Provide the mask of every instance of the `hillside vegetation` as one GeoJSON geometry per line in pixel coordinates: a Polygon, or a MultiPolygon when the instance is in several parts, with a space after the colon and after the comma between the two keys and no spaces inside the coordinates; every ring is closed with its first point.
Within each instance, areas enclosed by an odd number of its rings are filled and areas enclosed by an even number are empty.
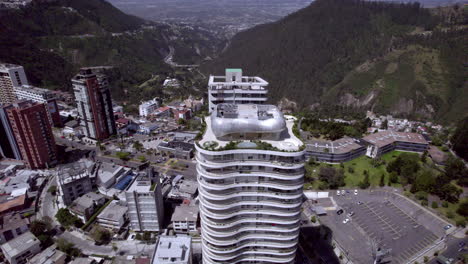
{"type": "MultiPolygon", "coordinates": [[[[54,89],[71,90],[70,80],[80,67],[89,66],[111,66],[115,68],[108,73],[113,76],[111,88],[114,89],[114,99],[121,101],[128,99],[126,94],[133,94],[131,103],[137,103],[147,95],[152,96],[162,93],[158,91],[142,94],[137,92],[140,84],[158,75],[163,79],[174,72],[164,61],[164,57],[170,52],[170,47],[174,47],[176,57],[182,53],[186,59],[183,63],[195,63],[216,51],[218,42],[206,33],[182,26],[163,24],[157,24],[123,13],[104,0],[59,0],[46,2],[35,1],[20,10],[0,10],[0,62],[14,63],[24,66],[29,79],[34,85],[54,89]],[[193,45],[185,45],[186,41],[193,45]]],[[[154,90],[162,89],[160,85],[154,84],[154,90]]]]}
{"type": "Polygon", "coordinates": [[[219,74],[226,67],[241,67],[248,74],[260,75],[270,82],[270,94],[274,103],[284,97],[297,103],[299,107],[318,110],[325,112],[329,110],[345,112],[372,110],[382,113],[391,113],[401,116],[425,119],[435,119],[442,122],[454,121],[459,118],[460,113],[467,113],[468,109],[463,100],[467,95],[468,88],[463,76],[466,72],[464,66],[467,56],[463,41],[467,31],[455,23],[465,23],[466,19],[458,19],[449,26],[441,15],[435,15],[417,3],[407,4],[396,4],[355,0],[317,0],[307,7],[277,22],[259,26],[236,35],[227,50],[216,59],[203,65],[203,70],[207,73],[219,74]]]}

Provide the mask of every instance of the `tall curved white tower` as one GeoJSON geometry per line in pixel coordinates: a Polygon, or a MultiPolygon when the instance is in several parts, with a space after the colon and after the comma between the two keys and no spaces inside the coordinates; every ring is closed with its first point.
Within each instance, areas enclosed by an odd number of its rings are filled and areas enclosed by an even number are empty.
{"type": "Polygon", "coordinates": [[[242,105],[222,104],[216,106],[210,117],[205,118],[206,124],[206,131],[201,140],[196,144],[202,236],[203,264],[222,263],[294,263],[295,254],[298,241],[304,170],[304,157],[303,144],[292,132],[294,120],[284,118],[282,114],[275,106],[246,104],[242,105]]]}

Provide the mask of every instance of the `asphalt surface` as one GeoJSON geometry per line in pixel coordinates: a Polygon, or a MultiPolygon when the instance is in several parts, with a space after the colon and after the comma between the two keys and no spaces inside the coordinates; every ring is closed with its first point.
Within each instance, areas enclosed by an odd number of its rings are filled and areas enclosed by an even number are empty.
{"type": "MultiPolygon", "coordinates": [[[[439,255],[442,255],[448,258],[452,258],[452,259],[456,260],[464,254],[468,254],[468,247],[467,249],[468,242],[468,238],[455,238],[451,236],[448,236],[447,241],[447,249],[444,251],[439,253],[439,255]],[[460,248],[459,243],[464,241],[465,245],[466,246],[460,248]]],[[[434,259],[428,263],[432,264],[436,264],[438,263],[436,259],[434,259]]]]}
{"type": "Polygon", "coordinates": [[[354,263],[373,263],[372,252],[379,248],[383,250],[391,250],[392,263],[405,263],[421,251],[445,237],[446,233],[443,228],[446,223],[426,210],[413,203],[405,198],[390,192],[379,190],[371,192],[359,190],[356,196],[352,192],[344,196],[338,196],[333,192],[333,197],[339,209],[344,209],[344,213],[338,216],[335,211],[329,211],[326,216],[320,216],[321,223],[331,228],[335,239],[354,263]],[[349,212],[354,212],[354,216],[347,216],[349,212]],[[343,223],[344,219],[349,219],[349,223],[343,223]]]}

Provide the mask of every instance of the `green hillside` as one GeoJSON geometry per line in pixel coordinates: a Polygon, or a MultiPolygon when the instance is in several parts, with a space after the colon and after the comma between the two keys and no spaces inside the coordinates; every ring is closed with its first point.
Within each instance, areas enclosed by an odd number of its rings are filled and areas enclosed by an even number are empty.
{"type": "MultiPolygon", "coordinates": [[[[241,67],[248,74],[260,75],[270,82],[270,94],[274,103],[284,97],[297,103],[300,108],[309,108],[313,104],[316,110],[329,110],[345,112],[373,110],[379,113],[391,113],[402,116],[426,119],[434,119],[446,122],[460,118],[460,113],[467,113],[468,109],[461,99],[466,98],[468,88],[463,77],[466,54],[462,39],[467,33],[460,25],[446,25],[442,16],[436,16],[429,10],[420,7],[418,3],[408,4],[395,4],[354,0],[317,0],[307,7],[277,22],[256,27],[236,35],[227,50],[216,59],[203,65],[203,70],[207,73],[220,74],[225,67],[241,67]]],[[[463,24],[467,19],[461,19],[463,24]]]]}
{"type": "Polygon", "coordinates": [[[0,10],[0,62],[14,63],[24,65],[29,81],[35,85],[52,89],[71,90],[70,80],[80,67],[89,66],[114,66],[109,74],[113,76],[111,80],[114,98],[121,102],[129,99],[128,94],[132,94],[130,103],[136,103],[145,98],[161,94],[160,85],[155,85],[153,91],[145,93],[138,93],[139,85],[155,76],[162,76],[162,78],[173,73],[173,69],[162,60],[169,52],[171,46],[175,48],[175,58],[184,56],[182,63],[197,63],[206,56],[212,56],[218,47],[218,40],[201,32],[182,26],[153,23],[125,14],[104,0],[59,0],[50,2],[34,2],[21,9],[0,10]],[[183,45],[186,41],[193,45],[183,45]]]}

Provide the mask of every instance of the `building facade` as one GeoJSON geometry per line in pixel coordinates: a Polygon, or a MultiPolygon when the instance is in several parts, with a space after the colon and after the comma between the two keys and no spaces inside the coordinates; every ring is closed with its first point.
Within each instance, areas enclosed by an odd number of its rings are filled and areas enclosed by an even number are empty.
{"type": "Polygon", "coordinates": [[[2,135],[0,138],[0,155],[5,158],[20,160],[22,159],[21,153],[18,146],[16,139],[13,133],[11,125],[6,111],[6,107],[0,106],[0,135],[2,135]]]}
{"type": "Polygon", "coordinates": [[[362,139],[370,144],[367,147],[366,154],[368,157],[375,158],[379,157],[384,154],[391,151],[396,150],[411,152],[417,152],[421,153],[429,149],[429,144],[423,135],[417,133],[397,132],[388,130],[381,132],[370,134],[362,139]]]}
{"type": "Polygon", "coordinates": [[[24,264],[28,263],[28,259],[29,259],[41,251],[40,242],[31,232],[27,232],[2,245],[1,244],[1,248],[5,257],[10,264],[24,264]]]}
{"type": "Polygon", "coordinates": [[[116,134],[116,128],[113,111],[111,96],[106,76],[101,74],[95,74],[90,68],[82,68],[79,73],[72,79],[72,83],[81,124],[84,128],[84,135],[89,138],[95,140],[102,140],[106,139],[112,135],[116,134]]]}
{"type": "Polygon", "coordinates": [[[231,104],[262,104],[266,103],[268,90],[267,91],[268,82],[259,77],[254,77],[242,76],[242,69],[226,69],[226,73],[225,76],[210,76],[208,86],[208,92],[209,110],[210,112],[214,110],[215,105],[222,103],[231,104]]]}
{"type": "Polygon", "coordinates": [[[91,192],[93,188],[89,170],[86,167],[84,163],[79,162],[66,165],[61,167],[58,173],[58,182],[59,184],[61,198],[66,206],[71,205],[75,199],[87,193],[91,192]]]}
{"type": "Polygon", "coordinates": [[[313,158],[317,161],[321,162],[334,163],[340,163],[344,162],[349,161],[358,157],[365,155],[366,151],[366,144],[363,140],[347,137],[346,137],[333,141],[323,141],[315,140],[309,141],[306,145],[306,158],[313,158]]]}
{"type": "Polygon", "coordinates": [[[125,193],[128,209],[128,215],[131,228],[135,231],[141,232],[146,231],[151,231],[156,232],[160,231],[163,219],[164,219],[164,209],[161,185],[159,179],[159,175],[150,168],[146,173],[138,175],[134,181],[125,193]]]}
{"type": "Polygon", "coordinates": [[[0,64],[0,104],[7,104],[12,103],[16,100],[15,91],[14,89],[23,85],[28,85],[28,81],[23,67],[18,65],[8,64],[0,64]]]}
{"type": "Polygon", "coordinates": [[[153,99],[148,101],[142,102],[143,103],[139,105],[139,115],[145,117],[146,117],[149,115],[150,115],[160,107],[160,100],[159,100],[156,98],[153,99]]]}
{"type": "Polygon", "coordinates": [[[292,133],[294,122],[292,117],[284,117],[276,106],[244,104],[234,105],[218,104],[210,116],[205,119],[207,127],[202,139],[196,143],[197,174],[199,186],[200,218],[201,224],[203,264],[220,263],[294,263],[299,233],[300,217],[303,191],[305,151],[303,142],[292,133]]]}
{"type": "Polygon", "coordinates": [[[34,102],[41,103],[45,105],[51,122],[54,126],[59,127],[63,126],[59,112],[58,106],[56,100],[56,95],[52,91],[45,89],[27,85],[23,85],[23,86],[15,88],[15,94],[18,100],[30,100],[34,102]]]}
{"type": "Polygon", "coordinates": [[[32,169],[43,169],[57,164],[57,150],[48,114],[44,104],[35,103],[31,101],[19,101],[16,103],[8,105],[3,108],[7,116],[13,134],[16,140],[17,145],[22,157],[26,164],[26,166],[32,169]]]}

